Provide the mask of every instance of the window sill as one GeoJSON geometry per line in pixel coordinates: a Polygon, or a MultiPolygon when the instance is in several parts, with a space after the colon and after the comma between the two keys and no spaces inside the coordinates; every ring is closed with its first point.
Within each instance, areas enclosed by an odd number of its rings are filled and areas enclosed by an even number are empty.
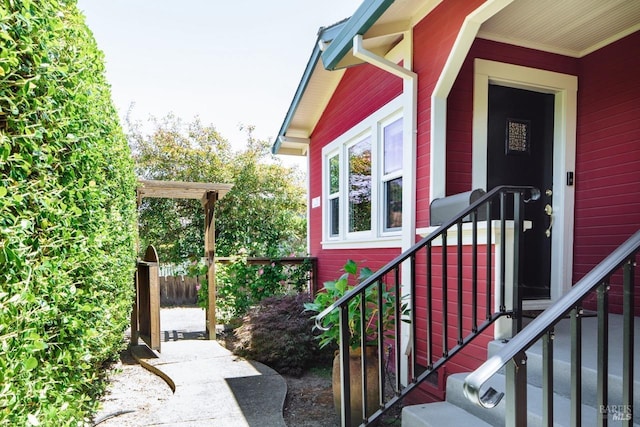
{"type": "Polygon", "coordinates": [[[355,249],[378,248],[401,248],[402,243],[400,234],[396,236],[351,240],[321,241],[322,249],[328,250],[337,249],[355,249]]]}

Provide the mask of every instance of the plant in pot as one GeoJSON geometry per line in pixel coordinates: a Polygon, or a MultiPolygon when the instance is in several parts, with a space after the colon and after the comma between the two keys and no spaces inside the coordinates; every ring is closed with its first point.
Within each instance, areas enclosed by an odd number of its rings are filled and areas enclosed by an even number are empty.
{"type": "MultiPolygon", "coordinates": [[[[394,314],[396,295],[382,285],[382,305],[378,307],[378,286],[371,286],[364,291],[365,303],[365,349],[367,384],[367,418],[378,409],[379,382],[377,337],[377,321],[379,317],[382,321],[382,328],[386,336],[393,336],[395,321],[394,314]]],[[[349,348],[351,400],[351,420],[363,420],[360,388],[361,384],[361,345],[362,341],[361,330],[361,295],[352,298],[348,305],[348,326],[350,334],[349,348]]],[[[317,294],[313,302],[305,303],[305,310],[317,313],[314,318],[373,274],[372,270],[366,267],[359,268],[353,260],[348,260],[344,267],[344,273],[337,280],[324,283],[324,289],[317,294]]],[[[318,328],[320,332],[318,336],[320,349],[332,344],[338,346],[340,338],[339,310],[335,309],[323,318],[318,328]]],[[[336,410],[340,413],[340,363],[339,352],[336,352],[333,364],[333,393],[336,410]]],[[[401,305],[401,312],[405,318],[408,305],[405,303],[401,305]]]]}

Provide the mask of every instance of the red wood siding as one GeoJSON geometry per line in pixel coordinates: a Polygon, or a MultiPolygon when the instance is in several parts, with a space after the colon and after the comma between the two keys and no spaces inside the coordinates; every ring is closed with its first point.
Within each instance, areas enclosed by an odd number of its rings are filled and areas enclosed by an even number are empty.
{"type": "Polygon", "coordinates": [[[447,132],[446,169],[446,194],[451,195],[471,190],[472,174],[472,135],[473,113],[473,83],[474,79],[473,68],[473,58],[471,57],[465,61],[447,100],[447,132]]]}
{"type": "MultiPolygon", "coordinates": [[[[446,291],[447,329],[447,351],[457,345],[458,333],[458,302],[457,291],[458,281],[462,282],[462,339],[471,334],[474,318],[477,326],[483,323],[486,316],[486,245],[478,245],[477,286],[477,306],[476,313],[472,313],[472,253],[471,246],[464,246],[462,254],[462,276],[457,276],[458,259],[455,246],[448,246],[446,265],[447,288],[443,290],[443,262],[442,247],[434,247],[432,251],[432,300],[433,356],[432,360],[427,360],[427,297],[426,267],[424,263],[417,265],[416,302],[416,315],[417,361],[424,367],[436,362],[443,354],[444,311],[443,300],[446,291]]],[[[447,364],[447,373],[463,372],[480,365],[486,358],[487,343],[493,338],[493,328],[489,328],[487,332],[475,340],[462,352],[447,364]]],[[[491,292],[495,296],[495,290],[492,283],[491,292]]],[[[492,247],[492,259],[495,259],[495,252],[492,247]]],[[[495,279],[495,271],[491,276],[495,279]]]]}
{"type": "MultiPolygon", "coordinates": [[[[640,31],[629,36],[583,58],[580,62],[577,135],[575,250],[574,255],[574,280],[578,280],[628,237],[640,228],[640,80],[637,73],[640,68],[640,55],[630,53],[637,52],[640,44],[640,31]]],[[[622,301],[620,279],[614,277],[609,300],[619,309],[622,301]]],[[[636,314],[640,314],[640,288],[636,293],[636,314]]],[[[640,272],[636,278],[636,286],[640,287],[640,272]]]]}
{"type": "Polygon", "coordinates": [[[356,262],[359,266],[368,267],[374,271],[378,270],[400,253],[398,249],[347,249],[345,250],[320,250],[321,255],[318,259],[318,275],[319,285],[322,290],[323,282],[334,280],[340,277],[344,272],[343,268],[347,260],[351,259],[356,262]]]}
{"type": "Polygon", "coordinates": [[[416,189],[417,193],[416,216],[417,227],[425,227],[429,225],[430,130],[431,100],[431,95],[466,16],[484,2],[480,0],[445,0],[418,24],[414,28],[413,36],[414,48],[414,70],[418,75],[417,155],[417,176],[416,189]]]}
{"type": "MultiPolygon", "coordinates": [[[[309,200],[322,196],[322,149],[330,143],[402,93],[402,80],[368,64],[347,69],[345,73],[312,134],[311,138],[309,174],[309,200]]],[[[347,260],[351,259],[373,269],[379,268],[400,252],[396,249],[346,250],[323,250],[321,245],[322,235],[322,206],[310,209],[310,245],[311,255],[318,257],[318,275],[319,283],[336,279],[342,272],[342,268],[347,260]]]]}

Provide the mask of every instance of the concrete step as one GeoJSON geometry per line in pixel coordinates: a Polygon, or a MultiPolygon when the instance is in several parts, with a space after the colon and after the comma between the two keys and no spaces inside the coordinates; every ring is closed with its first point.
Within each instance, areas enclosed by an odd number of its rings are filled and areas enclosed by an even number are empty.
{"type": "Polygon", "coordinates": [[[458,426],[465,427],[490,427],[491,425],[487,423],[459,407],[447,402],[438,402],[428,404],[408,406],[403,408],[402,413],[402,427],[454,427],[458,426]]]}
{"type": "MultiPolygon", "coordinates": [[[[583,362],[582,375],[582,386],[583,403],[592,406],[597,406],[597,317],[585,317],[582,321],[583,336],[582,355],[583,362]]],[[[571,379],[571,352],[570,324],[569,320],[563,320],[556,326],[554,342],[554,392],[566,397],[570,397],[571,379]]],[[[609,315],[609,388],[609,405],[620,405],[622,401],[622,315],[609,315]]],[[[539,341],[527,351],[527,370],[528,382],[533,385],[541,387],[542,383],[542,342],[539,341]]],[[[640,408],[640,357],[634,357],[634,389],[639,391],[634,393],[634,408],[640,408]]],[[[489,356],[496,354],[505,344],[499,341],[491,341],[488,347],[489,356]]],[[[640,356],[640,340],[635,339],[635,354],[640,356]]],[[[635,324],[636,331],[640,331],[640,318],[636,317],[635,324]]]]}
{"type": "MultiPolygon", "coordinates": [[[[489,409],[480,407],[467,400],[464,395],[462,386],[468,373],[452,374],[447,378],[447,387],[446,402],[442,402],[404,407],[402,415],[402,425],[410,427],[447,426],[458,427],[467,427],[479,425],[505,426],[505,414],[506,396],[495,408],[489,409]]],[[[538,387],[529,384],[527,391],[528,404],[527,426],[532,427],[542,426],[542,390],[538,387]]],[[[570,427],[570,399],[554,393],[554,418],[553,425],[559,427],[570,427]]],[[[602,416],[599,410],[594,407],[582,404],[582,426],[597,426],[598,418],[602,416]]],[[[505,377],[499,373],[486,384],[499,391],[505,391],[505,377]]],[[[608,414],[609,426],[623,425],[621,421],[612,414],[608,414]]]]}
{"type": "MultiPolygon", "coordinates": [[[[506,395],[495,408],[488,409],[475,405],[464,396],[463,385],[467,373],[449,375],[447,382],[446,391],[447,402],[459,407],[494,426],[503,426],[505,418],[506,395]]],[[[542,425],[542,389],[532,385],[528,385],[527,392],[527,408],[528,414],[527,418],[528,426],[534,427],[542,425]]],[[[554,426],[570,426],[570,400],[563,396],[554,393],[554,426]]],[[[596,408],[586,405],[582,405],[583,426],[596,426],[598,414],[596,408]]],[[[501,374],[497,374],[486,384],[501,392],[505,391],[505,377],[501,374]]]]}

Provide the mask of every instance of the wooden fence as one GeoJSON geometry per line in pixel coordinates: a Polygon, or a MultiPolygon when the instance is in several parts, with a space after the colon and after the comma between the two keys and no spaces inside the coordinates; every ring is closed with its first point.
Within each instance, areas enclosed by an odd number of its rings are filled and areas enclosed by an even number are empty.
{"type": "MultiPolygon", "coordinates": [[[[320,289],[317,280],[317,257],[288,257],[278,258],[256,257],[249,257],[246,262],[250,265],[266,265],[276,263],[286,265],[301,265],[307,262],[311,263],[308,277],[308,291],[313,298],[320,289]]],[[[233,262],[233,257],[216,257],[215,261],[222,264],[227,264],[233,262]]]]}
{"type": "MultiPolygon", "coordinates": [[[[163,277],[159,277],[160,291],[160,303],[162,307],[175,306],[193,306],[197,305],[197,294],[198,278],[196,277],[180,276],[167,276],[163,277]]],[[[205,276],[200,276],[198,280],[202,281],[206,280],[205,276]]]]}
{"type": "MultiPolygon", "coordinates": [[[[162,307],[179,306],[186,306],[197,305],[197,292],[198,278],[179,275],[161,276],[159,277],[160,291],[160,303],[162,307]]],[[[273,263],[278,263],[286,265],[300,265],[306,262],[310,262],[310,269],[308,277],[308,290],[313,297],[318,290],[317,275],[317,259],[314,257],[289,257],[280,259],[262,258],[248,258],[247,263],[253,265],[265,265],[273,263]]],[[[232,262],[234,258],[217,257],[216,262],[224,264],[232,262]]],[[[166,266],[161,266],[161,272],[170,274],[172,270],[166,266]]],[[[200,283],[206,283],[206,278],[203,276],[199,276],[200,283]]]]}

